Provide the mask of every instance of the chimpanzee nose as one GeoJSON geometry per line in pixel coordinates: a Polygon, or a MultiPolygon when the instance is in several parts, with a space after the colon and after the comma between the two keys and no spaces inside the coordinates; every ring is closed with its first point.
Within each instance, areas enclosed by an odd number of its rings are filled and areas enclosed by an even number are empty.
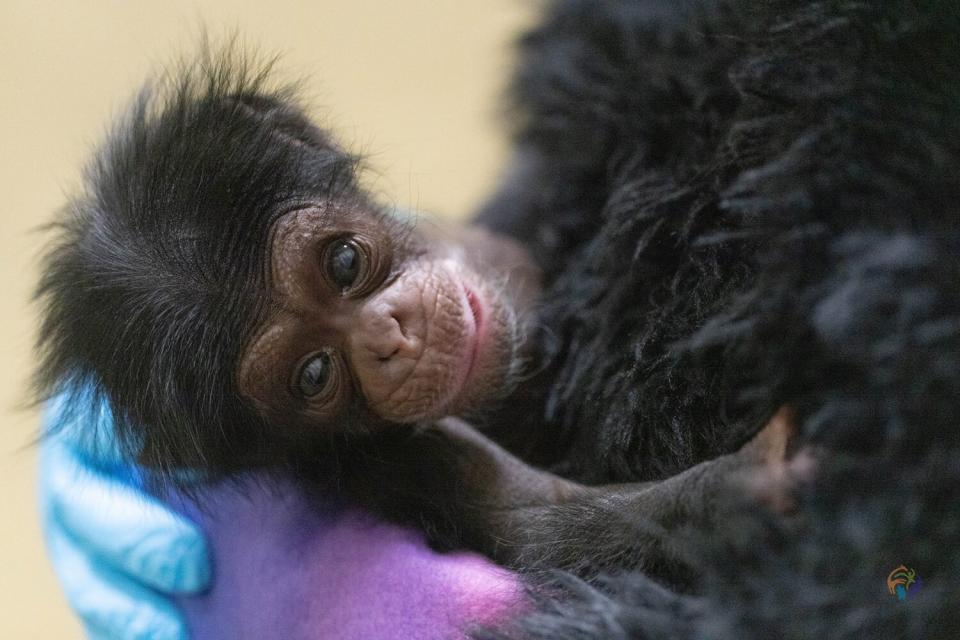
{"type": "Polygon", "coordinates": [[[421,341],[413,326],[412,314],[399,305],[382,304],[370,306],[352,329],[351,350],[355,358],[385,362],[397,359],[416,359],[419,355],[421,341]]]}
{"type": "Polygon", "coordinates": [[[349,360],[366,400],[375,405],[387,400],[406,384],[416,369],[422,350],[422,341],[416,333],[410,331],[404,321],[403,315],[383,310],[362,317],[351,331],[349,360]]]}
{"type": "Polygon", "coordinates": [[[386,321],[368,329],[369,333],[364,341],[366,349],[370,352],[380,361],[386,361],[399,356],[412,354],[412,343],[404,333],[402,325],[396,317],[390,316],[386,321]]]}
{"type": "Polygon", "coordinates": [[[421,366],[429,337],[427,309],[423,302],[425,294],[418,278],[402,276],[379,292],[360,302],[344,328],[350,365],[365,398],[371,405],[376,406],[404,393],[421,366]]]}

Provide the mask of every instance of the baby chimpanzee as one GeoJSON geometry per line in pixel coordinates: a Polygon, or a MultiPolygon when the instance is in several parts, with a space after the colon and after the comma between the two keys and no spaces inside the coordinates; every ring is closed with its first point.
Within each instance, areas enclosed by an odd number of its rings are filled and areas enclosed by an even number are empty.
{"type": "Polygon", "coordinates": [[[358,161],[307,119],[290,90],[269,87],[266,71],[233,58],[208,56],[176,76],[144,89],[87,169],[85,190],[63,213],[38,291],[45,309],[39,345],[44,360],[37,379],[43,396],[91,387],[111,405],[123,451],[168,478],[184,467],[216,476],[257,468],[288,468],[310,481],[334,482],[350,497],[390,518],[422,527],[438,545],[473,547],[510,566],[550,564],[564,544],[579,544],[593,565],[610,558],[648,567],[676,559],[670,529],[706,519],[715,493],[739,475],[733,470],[764,456],[756,448],[703,464],[662,483],[587,489],[525,465],[457,418],[487,406],[513,388],[523,357],[524,319],[531,315],[539,276],[520,246],[475,228],[453,229],[394,216],[358,186],[358,161]],[[600,505],[609,513],[628,512],[629,534],[596,541],[586,518],[600,505]]]}

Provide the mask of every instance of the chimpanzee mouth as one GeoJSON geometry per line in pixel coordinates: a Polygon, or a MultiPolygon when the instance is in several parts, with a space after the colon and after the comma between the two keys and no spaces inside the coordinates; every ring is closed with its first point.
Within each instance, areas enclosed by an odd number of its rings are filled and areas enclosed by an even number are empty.
{"type": "Polygon", "coordinates": [[[475,329],[478,335],[480,331],[481,321],[483,316],[481,304],[476,295],[472,290],[464,286],[469,307],[473,316],[475,329]]]}
{"type": "Polygon", "coordinates": [[[486,337],[484,329],[486,328],[484,303],[481,297],[474,290],[464,283],[462,286],[465,294],[466,302],[473,320],[472,331],[468,331],[468,345],[465,351],[465,371],[463,381],[463,386],[469,386],[470,379],[481,357],[486,337]]]}

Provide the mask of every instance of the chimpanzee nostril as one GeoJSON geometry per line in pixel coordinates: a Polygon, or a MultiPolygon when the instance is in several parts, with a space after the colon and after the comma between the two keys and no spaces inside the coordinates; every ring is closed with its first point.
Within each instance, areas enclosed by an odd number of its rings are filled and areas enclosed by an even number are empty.
{"type": "Polygon", "coordinates": [[[346,328],[354,355],[379,369],[383,366],[397,372],[418,360],[422,349],[422,331],[418,324],[422,324],[424,316],[419,306],[422,297],[419,289],[412,285],[405,289],[406,281],[400,281],[391,288],[375,297],[368,300],[362,305],[361,312],[352,324],[346,328]],[[407,364],[399,366],[400,361],[407,364]]]}
{"type": "Polygon", "coordinates": [[[407,329],[402,321],[394,314],[393,319],[397,325],[398,330],[404,339],[408,339],[407,329]]]}
{"type": "Polygon", "coordinates": [[[378,359],[381,362],[387,362],[394,358],[400,351],[401,349],[398,345],[389,356],[379,356],[378,359]]]}

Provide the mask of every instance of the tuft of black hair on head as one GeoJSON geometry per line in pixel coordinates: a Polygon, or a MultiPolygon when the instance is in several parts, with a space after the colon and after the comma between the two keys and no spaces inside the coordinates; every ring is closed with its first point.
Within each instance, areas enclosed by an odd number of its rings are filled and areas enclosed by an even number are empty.
{"type": "MultiPolygon", "coordinates": [[[[274,60],[264,61],[232,44],[216,52],[204,43],[199,55],[146,84],[114,126],[84,172],[84,186],[50,226],[54,237],[42,261],[42,275],[35,296],[42,310],[37,347],[40,362],[34,380],[37,401],[61,395],[67,408],[108,404],[122,452],[163,473],[191,467],[217,474],[264,464],[271,454],[264,422],[239,395],[234,374],[242,347],[266,308],[265,268],[272,225],[285,212],[307,205],[364,200],[357,184],[358,158],[342,149],[308,119],[294,87],[273,82],[274,60]]],[[[268,440],[276,447],[277,433],[268,440]]]]}

